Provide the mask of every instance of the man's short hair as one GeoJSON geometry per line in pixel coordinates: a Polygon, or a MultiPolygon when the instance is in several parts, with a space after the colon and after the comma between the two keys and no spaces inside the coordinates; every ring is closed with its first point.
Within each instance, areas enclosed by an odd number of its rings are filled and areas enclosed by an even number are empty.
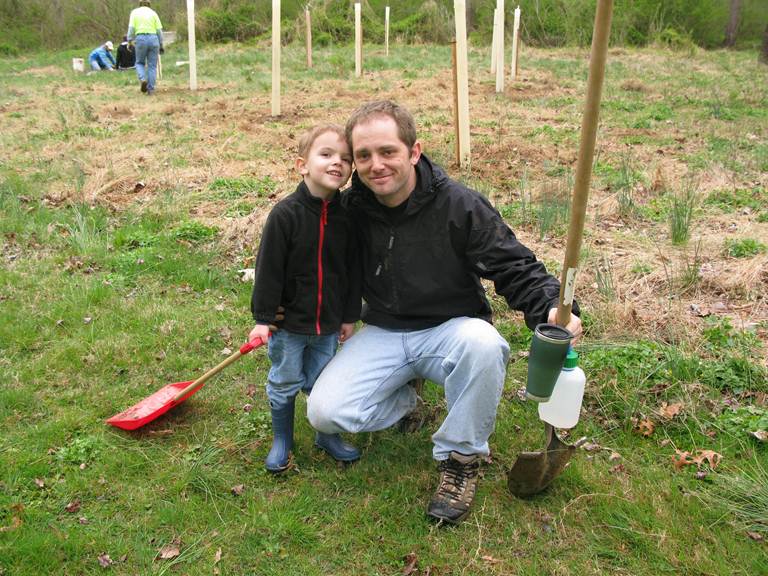
{"type": "Polygon", "coordinates": [[[354,128],[359,124],[364,123],[376,117],[389,117],[393,119],[397,125],[399,138],[410,150],[417,140],[415,124],[414,118],[408,110],[402,106],[390,100],[381,100],[367,103],[361,106],[354,111],[346,123],[345,134],[348,143],[352,148],[352,133],[354,128]]]}
{"type": "Polygon", "coordinates": [[[327,132],[333,132],[343,139],[345,138],[345,132],[343,127],[337,124],[329,123],[317,125],[307,130],[300,138],[298,146],[298,156],[306,159],[312,146],[317,138],[321,135],[327,132]]]}
{"type": "Polygon", "coordinates": [[[139,0],[139,6],[151,6],[151,0],[139,0]]]}

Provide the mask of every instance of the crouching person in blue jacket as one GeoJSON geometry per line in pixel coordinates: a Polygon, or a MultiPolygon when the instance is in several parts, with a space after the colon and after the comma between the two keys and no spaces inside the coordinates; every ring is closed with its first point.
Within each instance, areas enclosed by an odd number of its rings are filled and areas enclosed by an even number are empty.
{"type": "Polygon", "coordinates": [[[116,62],[112,54],[113,48],[113,43],[108,41],[92,51],[89,55],[89,62],[90,66],[93,71],[100,71],[105,70],[112,71],[116,66],[116,62]]]}
{"type": "MultiPolygon", "coordinates": [[[[296,168],[303,178],[296,191],[279,202],[270,213],[264,228],[257,256],[251,308],[256,324],[248,339],[268,339],[268,354],[272,365],[268,375],[267,390],[272,415],[273,443],[265,461],[266,469],[275,474],[290,468],[290,453],[293,447],[295,397],[302,391],[309,394],[319,374],[335,354],[339,341],[344,342],[351,337],[360,314],[361,301],[352,226],[340,201],[339,188],[346,184],[352,171],[351,153],[341,126],[330,124],[311,128],[300,140],[296,168]],[[279,330],[268,336],[278,308],[284,309],[284,319],[278,323],[279,330]]],[[[338,433],[317,432],[314,444],[338,461],[350,462],[360,458],[359,450],[343,441],[338,433]]]]}

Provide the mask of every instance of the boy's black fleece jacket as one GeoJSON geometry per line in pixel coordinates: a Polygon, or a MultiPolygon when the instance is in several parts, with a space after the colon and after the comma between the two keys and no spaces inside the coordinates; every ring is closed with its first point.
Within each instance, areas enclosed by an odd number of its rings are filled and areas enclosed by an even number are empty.
{"type": "Polygon", "coordinates": [[[271,211],[264,228],[255,265],[255,277],[250,309],[258,324],[273,324],[278,306],[285,307],[285,319],[277,326],[288,331],[301,334],[327,335],[338,331],[341,323],[352,323],[359,319],[361,304],[359,274],[353,230],[346,211],[337,192],[327,203],[325,222],[321,223],[324,201],[311,195],[303,181],[293,193],[279,202],[271,211]]]}
{"type": "MultiPolygon", "coordinates": [[[[560,284],[530,250],[518,241],[512,231],[484,196],[453,180],[423,154],[416,166],[418,181],[403,215],[393,225],[370,189],[366,187],[355,172],[350,190],[344,193],[344,201],[358,229],[362,270],[362,294],[366,303],[362,316],[364,322],[389,329],[422,329],[432,327],[452,318],[464,316],[491,320],[492,311],[480,278],[492,280],[497,293],[504,296],[510,308],[524,312],[526,324],[532,329],[539,323],[546,322],[549,310],[558,304],[560,284]]],[[[574,301],[573,312],[578,315],[579,308],[574,301]]]]}

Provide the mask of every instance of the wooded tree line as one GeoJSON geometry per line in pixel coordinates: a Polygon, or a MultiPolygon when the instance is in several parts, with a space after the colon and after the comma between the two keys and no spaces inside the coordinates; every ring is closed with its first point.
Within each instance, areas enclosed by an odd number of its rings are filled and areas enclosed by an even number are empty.
{"type": "MultiPolygon", "coordinates": [[[[707,48],[763,45],[768,52],[768,0],[617,0],[614,5],[612,43],[620,45],[666,44],[673,47],[694,44],[707,48]]],[[[129,11],[137,5],[137,0],[0,0],[0,23],[4,32],[0,40],[0,53],[12,54],[35,49],[63,47],[74,48],[84,47],[110,39],[117,40],[126,32],[129,11]]],[[[380,41],[383,37],[383,15],[385,5],[391,6],[391,33],[393,38],[405,42],[446,42],[453,36],[453,0],[404,1],[400,0],[358,0],[362,3],[366,41],[380,41]]],[[[596,0],[518,0],[523,14],[522,35],[524,43],[543,46],[585,45],[590,42],[596,0]]],[[[271,0],[196,0],[198,38],[205,42],[270,38],[271,0]]],[[[287,43],[303,37],[303,10],[308,5],[313,13],[313,37],[317,45],[352,42],[354,23],[353,0],[282,0],[283,40],[287,43]]],[[[466,0],[470,41],[489,43],[496,0],[466,0]]],[[[160,15],[166,29],[186,34],[186,0],[153,0],[153,7],[160,15]]],[[[518,2],[507,1],[505,7],[509,21],[518,2]]]]}

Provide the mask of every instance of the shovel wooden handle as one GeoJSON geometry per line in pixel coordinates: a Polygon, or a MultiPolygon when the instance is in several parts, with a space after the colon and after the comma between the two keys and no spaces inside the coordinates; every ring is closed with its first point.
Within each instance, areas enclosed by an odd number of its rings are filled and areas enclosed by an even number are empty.
{"type": "Polygon", "coordinates": [[[267,342],[260,338],[256,338],[246,343],[239,349],[219,364],[208,371],[179,392],[174,398],[173,402],[179,402],[184,396],[204,383],[210,378],[217,374],[244,355],[256,348],[261,346],[267,342]]]}
{"type": "Polygon", "coordinates": [[[582,122],[580,143],[571,206],[571,213],[567,239],[566,251],[562,272],[557,321],[560,326],[566,326],[570,320],[573,298],[576,272],[578,267],[594,154],[601,96],[604,76],[611,22],[613,0],[599,0],[596,13],[590,59],[586,101],[582,122]]]}

